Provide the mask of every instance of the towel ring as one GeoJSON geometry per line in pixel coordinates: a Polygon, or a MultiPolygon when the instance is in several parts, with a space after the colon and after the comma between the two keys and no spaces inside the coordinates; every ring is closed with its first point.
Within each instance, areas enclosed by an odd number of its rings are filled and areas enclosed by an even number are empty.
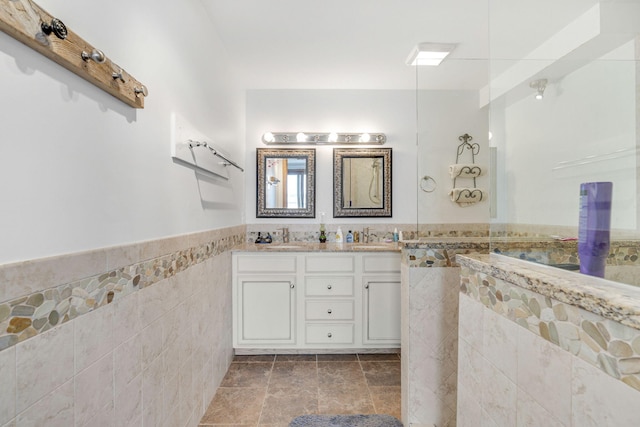
{"type": "Polygon", "coordinates": [[[420,182],[420,186],[421,190],[428,193],[432,193],[436,188],[437,184],[434,178],[430,177],[432,176],[424,175],[426,176],[423,176],[420,182]]]}

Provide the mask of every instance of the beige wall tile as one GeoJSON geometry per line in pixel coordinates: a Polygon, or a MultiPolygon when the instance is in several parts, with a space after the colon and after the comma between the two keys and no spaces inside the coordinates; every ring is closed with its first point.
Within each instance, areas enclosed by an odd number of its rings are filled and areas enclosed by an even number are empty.
{"type": "Polygon", "coordinates": [[[556,420],[552,415],[536,402],[534,398],[521,389],[518,389],[517,394],[517,426],[534,426],[557,427],[572,427],[569,425],[565,425],[556,420]]]}
{"type": "Polygon", "coordinates": [[[571,424],[571,355],[560,348],[546,341],[523,328],[518,329],[518,364],[517,385],[536,399],[538,403],[562,423],[567,425],[571,424]]]}
{"type": "Polygon", "coordinates": [[[0,375],[2,386],[0,386],[0,425],[2,425],[15,417],[16,413],[16,350],[14,346],[0,352],[0,375]]]}
{"type": "Polygon", "coordinates": [[[76,426],[83,426],[88,424],[99,425],[94,418],[103,416],[113,415],[114,399],[113,376],[113,353],[108,353],[93,364],[88,366],[85,370],[77,374],[75,378],[75,420],[76,426]]]}
{"type": "Polygon", "coordinates": [[[122,393],[131,381],[142,373],[142,343],[139,336],[134,336],[113,350],[114,362],[114,387],[116,396],[122,393]]]}
{"type": "Polygon", "coordinates": [[[640,419],[640,392],[607,375],[600,370],[575,357],[572,371],[573,383],[572,387],[573,397],[573,403],[572,412],[574,425],[583,427],[598,426],[637,426],[640,419]]]}
{"type": "Polygon", "coordinates": [[[74,425],[74,382],[70,380],[55,390],[38,401],[16,417],[16,427],[29,427],[36,426],[59,427],[66,427],[74,425]]]}
{"type": "Polygon", "coordinates": [[[517,339],[519,326],[510,320],[503,317],[491,310],[483,310],[484,315],[483,324],[483,351],[484,357],[513,382],[517,382],[517,339]]]}
{"type": "Polygon", "coordinates": [[[22,343],[16,344],[16,373],[17,388],[16,399],[16,411],[19,413],[72,378],[74,373],[74,322],[69,322],[37,336],[22,343]]]}
{"type": "Polygon", "coordinates": [[[488,361],[483,365],[481,377],[483,384],[491,384],[490,388],[485,386],[482,396],[483,409],[488,413],[497,426],[516,426],[516,403],[517,399],[516,388],[516,384],[512,381],[491,363],[488,361]]]}
{"type": "Polygon", "coordinates": [[[119,391],[117,389],[115,396],[115,419],[114,417],[115,426],[127,426],[131,423],[142,419],[142,410],[143,406],[142,399],[142,375],[138,375],[127,384],[122,387],[119,391]]]}
{"type": "Polygon", "coordinates": [[[141,328],[140,319],[138,314],[139,308],[138,303],[138,299],[140,292],[134,292],[114,301],[113,340],[114,340],[113,345],[118,346],[140,332],[141,328]]]}
{"type": "Polygon", "coordinates": [[[109,352],[113,350],[113,314],[114,316],[113,304],[108,306],[95,310],[74,321],[75,325],[74,343],[75,355],[75,373],[82,371],[109,352]]]}

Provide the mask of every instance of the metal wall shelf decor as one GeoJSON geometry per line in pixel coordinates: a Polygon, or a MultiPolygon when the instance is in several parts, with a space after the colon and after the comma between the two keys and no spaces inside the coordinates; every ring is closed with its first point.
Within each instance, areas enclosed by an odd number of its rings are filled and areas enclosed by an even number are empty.
{"type": "Polygon", "coordinates": [[[144,99],[148,94],[147,88],[112,61],[101,51],[91,45],[67,27],[61,20],[52,16],[31,0],[2,0],[0,4],[0,30],[4,32],[120,100],[133,108],[144,108],[144,99]]]}

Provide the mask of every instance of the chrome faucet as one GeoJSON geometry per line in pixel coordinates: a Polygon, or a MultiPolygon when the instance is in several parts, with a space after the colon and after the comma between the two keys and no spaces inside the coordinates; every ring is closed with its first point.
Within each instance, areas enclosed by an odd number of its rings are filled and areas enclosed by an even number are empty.
{"type": "Polygon", "coordinates": [[[369,243],[369,228],[367,227],[365,227],[362,232],[362,242],[365,243],[369,243]]]}
{"type": "Polygon", "coordinates": [[[289,243],[289,231],[287,227],[283,227],[285,228],[282,228],[282,235],[283,243],[289,243]]]}

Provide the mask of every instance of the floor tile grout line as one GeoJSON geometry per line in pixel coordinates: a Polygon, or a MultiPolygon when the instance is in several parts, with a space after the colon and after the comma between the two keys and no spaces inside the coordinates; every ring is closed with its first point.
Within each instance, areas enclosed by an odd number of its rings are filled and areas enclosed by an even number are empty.
{"type": "Polygon", "coordinates": [[[265,407],[270,384],[271,382],[273,371],[277,357],[275,354],[274,357],[271,363],[271,368],[269,372],[269,376],[265,390],[262,404],[259,416],[257,421],[256,426],[259,426],[262,419],[262,417],[265,407]]]}

